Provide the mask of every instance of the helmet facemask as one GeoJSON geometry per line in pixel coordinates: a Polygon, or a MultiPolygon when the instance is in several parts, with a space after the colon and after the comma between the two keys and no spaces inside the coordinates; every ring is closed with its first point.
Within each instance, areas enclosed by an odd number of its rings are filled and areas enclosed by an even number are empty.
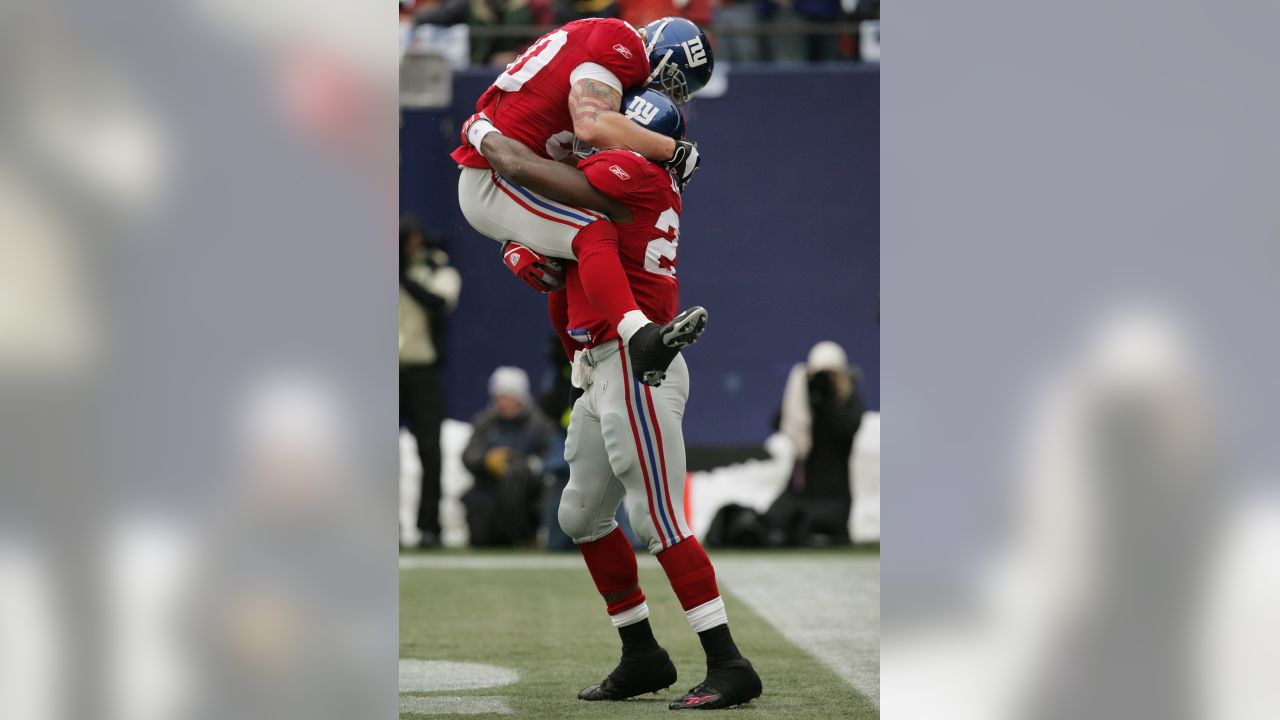
{"type": "Polygon", "coordinates": [[[687,103],[691,96],[684,74],[679,67],[669,61],[674,50],[668,50],[662,60],[650,75],[647,86],[657,88],[679,105],[687,103]]]}

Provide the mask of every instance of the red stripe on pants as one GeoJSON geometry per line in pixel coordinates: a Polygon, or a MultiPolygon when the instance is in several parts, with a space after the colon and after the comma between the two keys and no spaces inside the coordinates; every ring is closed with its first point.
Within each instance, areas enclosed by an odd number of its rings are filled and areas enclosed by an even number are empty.
{"type": "Polygon", "coordinates": [[[636,422],[634,409],[631,400],[629,376],[627,366],[628,362],[627,351],[622,339],[618,339],[620,358],[623,370],[624,382],[624,396],[637,453],[637,458],[643,475],[651,521],[654,526],[663,547],[667,547],[669,543],[662,530],[661,521],[656,512],[653,500],[653,494],[644,454],[636,422]]]}

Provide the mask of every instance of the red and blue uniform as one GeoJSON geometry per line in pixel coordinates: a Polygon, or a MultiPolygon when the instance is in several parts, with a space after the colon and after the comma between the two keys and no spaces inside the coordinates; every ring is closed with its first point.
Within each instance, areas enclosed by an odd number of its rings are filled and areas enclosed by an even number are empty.
{"type": "MultiPolygon", "coordinates": [[[[626,90],[643,85],[648,79],[649,63],[642,39],[632,26],[618,19],[600,18],[573,21],[539,39],[523,54],[508,66],[476,103],[476,111],[484,113],[504,135],[517,140],[542,156],[558,160],[565,156],[572,145],[573,123],[568,104],[572,72],[584,63],[594,63],[611,72],[626,90]]],[[[488,169],[488,163],[475,148],[460,145],[450,156],[461,166],[488,169]]]]}
{"type": "MultiPolygon", "coordinates": [[[[597,190],[628,207],[634,216],[630,223],[617,225],[621,262],[637,304],[647,317],[655,323],[664,324],[677,315],[679,282],[676,272],[679,225],[682,201],[668,171],[629,150],[610,150],[595,154],[580,163],[579,167],[597,190]]],[[[571,265],[566,275],[568,314],[566,331],[575,342],[583,346],[591,346],[618,339],[616,329],[592,306],[583,288],[577,267],[571,265]]]]}

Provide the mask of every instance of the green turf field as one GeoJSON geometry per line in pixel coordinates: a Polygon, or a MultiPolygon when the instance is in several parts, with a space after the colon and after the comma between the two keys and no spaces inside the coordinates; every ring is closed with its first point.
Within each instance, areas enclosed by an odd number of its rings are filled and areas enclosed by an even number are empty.
{"type": "MultiPolygon", "coordinates": [[[[431,567],[400,570],[400,658],[484,663],[517,670],[519,681],[502,687],[405,694],[409,696],[502,697],[511,710],[510,714],[423,715],[404,712],[403,718],[445,717],[558,719],[668,717],[667,702],[701,681],[705,669],[700,645],[687,623],[660,569],[653,563],[642,563],[640,576],[651,610],[651,623],[660,642],[668,649],[681,674],[676,686],[657,694],[615,703],[587,703],[575,699],[579,688],[599,681],[617,663],[619,642],[584,566],[576,565],[516,569],[520,558],[564,557],[541,554],[520,556],[473,553],[443,553],[446,558],[497,558],[508,561],[502,567],[431,567]]],[[[879,718],[875,705],[803,650],[791,643],[721,584],[734,634],[741,650],[751,659],[763,679],[764,695],[747,706],[724,711],[736,717],[806,719],[879,718]]]]}

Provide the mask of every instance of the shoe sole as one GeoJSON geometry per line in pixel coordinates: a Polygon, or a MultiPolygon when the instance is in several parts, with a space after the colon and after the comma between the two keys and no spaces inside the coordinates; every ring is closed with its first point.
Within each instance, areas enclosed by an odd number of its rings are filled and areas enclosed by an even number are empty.
{"type": "Polygon", "coordinates": [[[662,686],[626,694],[618,694],[608,697],[601,697],[593,698],[583,697],[582,693],[592,689],[601,688],[599,684],[585,688],[578,693],[578,699],[587,702],[604,702],[625,700],[647,694],[655,694],[671,688],[678,679],[678,671],[664,650],[662,656],[665,660],[666,667],[662,670],[669,672],[667,677],[655,679],[657,683],[667,683],[662,686]]]}
{"type": "Polygon", "coordinates": [[[680,349],[695,343],[707,326],[708,316],[706,309],[700,306],[695,306],[676,317],[664,330],[662,341],[668,348],[680,349]]]}
{"type": "Polygon", "coordinates": [[[673,685],[668,686],[652,690],[648,690],[632,694],[609,697],[592,698],[582,697],[580,693],[578,697],[579,700],[587,702],[616,702],[623,701],[649,694],[655,695],[669,689],[673,685]]]}
{"type": "Polygon", "coordinates": [[[696,705],[686,706],[668,706],[668,711],[695,710],[712,710],[725,709],[747,704],[760,697],[762,693],[758,693],[746,699],[729,703],[696,705]]]}
{"type": "MultiPolygon", "coordinates": [[[[669,711],[693,710],[710,710],[725,709],[747,704],[761,696],[763,692],[763,685],[758,676],[747,660],[748,666],[753,672],[755,686],[750,697],[741,700],[737,700],[730,702],[710,703],[698,705],[681,706],[671,705],[667,706],[669,711]]],[[[720,699],[723,701],[723,695],[720,699]]]]}

